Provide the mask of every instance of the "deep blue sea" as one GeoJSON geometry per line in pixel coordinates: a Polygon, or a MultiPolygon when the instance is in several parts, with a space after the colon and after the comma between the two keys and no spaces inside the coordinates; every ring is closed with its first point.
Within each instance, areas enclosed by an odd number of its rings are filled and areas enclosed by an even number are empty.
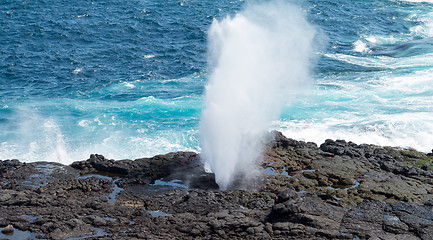
{"type": "MultiPolygon", "coordinates": [[[[208,30],[214,19],[220,20],[240,12],[249,1],[231,0],[35,0],[0,0],[0,159],[19,159],[25,161],[55,161],[65,163],[86,159],[94,152],[115,159],[132,159],[175,151],[200,151],[200,120],[209,73],[208,62],[208,30]]],[[[273,123],[272,128],[282,131],[286,136],[300,140],[313,141],[319,144],[328,138],[383,145],[410,147],[429,153],[433,147],[433,1],[400,0],[311,0],[295,2],[305,11],[308,21],[317,28],[317,50],[311,76],[314,84],[284,107],[280,120],[273,123]]]]}

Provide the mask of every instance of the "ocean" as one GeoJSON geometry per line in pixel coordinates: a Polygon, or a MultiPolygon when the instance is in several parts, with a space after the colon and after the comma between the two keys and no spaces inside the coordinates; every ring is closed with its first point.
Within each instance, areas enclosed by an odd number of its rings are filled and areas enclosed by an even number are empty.
{"type": "MultiPolygon", "coordinates": [[[[205,87],[209,81],[208,32],[213,22],[238,14],[253,1],[227,0],[167,0],[163,1],[141,0],[1,0],[0,5],[0,159],[18,159],[24,161],[52,161],[66,164],[88,158],[90,154],[97,153],[113,159],[132,159],[175,151],[201,151],[200,120],[205,104],[205,87]]],[[[316,46],[311,66],[311,87],[284,101],[279,120],[275,120],[269,128],[281,131],[287,136],[295,139],[320,143],[329,138],[387,146],[411,147],[429,153],[433,147],[433,1],[401,0],[337,0],[329,1],[311,0],[307,1],[289,1],[301,8],[307,20],[316,30],[314,42],[316,46]]],[[[287,32],[289,36],[298,32],[287,32]]]]}

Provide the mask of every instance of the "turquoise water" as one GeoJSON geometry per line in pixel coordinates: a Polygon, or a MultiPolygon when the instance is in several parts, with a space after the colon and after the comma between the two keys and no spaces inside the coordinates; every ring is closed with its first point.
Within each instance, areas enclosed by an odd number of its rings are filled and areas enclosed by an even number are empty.
{"type": "MultiPolygon", "coordinates": [[[[26,161],[56,161],[66,163],[86,159],[94,152],[116,159],[145,157],[172,151],[200,151],[199,121],[204,104],[204,89],[208,79],[207,56],[207,32],[214,18],[219,19],[238,13],[246,5],[245,1],[204,1],[94,0],[57,1],[53,0],[28,1],[2,0],[0,7],[0,159],[15,158],[26,161]]],[[[280,130],[289,137],[320,143],[328,138],[349,140],[359,143],[413,147],[424,152],[433,149],[433,1],[385,1],[381,0],[359,1],[340,0],[334,1],[296,1],[306,12],[308,19],[318,30],[317,40],[318,50],[312,76],[314,85],[294,99],[287,99],[280,121],[274,122],[272,128],[280,130]]]]}

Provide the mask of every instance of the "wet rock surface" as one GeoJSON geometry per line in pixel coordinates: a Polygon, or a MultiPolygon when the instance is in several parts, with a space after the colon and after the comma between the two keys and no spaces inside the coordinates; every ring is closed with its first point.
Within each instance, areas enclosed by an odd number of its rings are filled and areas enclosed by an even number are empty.
{"type": "Polygon", "coordinates": [[[219,191],[212,174],[206,173],[198,155],[190,152],[180,152],[133,160],[110,160],[101,155],[91,155],[88,160],[75,162],[69,166],[45,162],[23,163],[17,160],[0,160],[0,229],[7,233],[0,235],[0,239],[22,239],[21,235],[36,239],[220,239],[433,239],[433,156],[413,150],[369,145],[358,145],[351,142],[328,140],[320,145],[289,139],[278,132],[273,132],[264,157],[258,165],[262,173],[259,179],[242,189],[219,191]]]}

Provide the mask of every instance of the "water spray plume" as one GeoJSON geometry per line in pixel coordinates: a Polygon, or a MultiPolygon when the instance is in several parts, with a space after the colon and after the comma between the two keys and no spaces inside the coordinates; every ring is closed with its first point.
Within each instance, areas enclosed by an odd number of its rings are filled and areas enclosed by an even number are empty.
{"type": "Polygon", "coordinates": [[[258,173],[256,163],[263,154],[263,142],[272,121],[278,120],[282,106],[288,102],[298,92],[309,83],[310,58],[313,52],[312,44],[315,34],[315,30],[305,19],[304,12],[299,8],[291,4],[281,1],[272,2],[248,4],[244,10],[232,17],[228,17],[220,21],[214,20],[208,32],[209,46],[209,65],[210,73],[209,82],[206,88],[206,106],[203,111],[200,129],[202,138],[202,157],[205,163],[216,176],[216,180],[222,190],[230,188],[235,178],[247,179],[258,173]]]}

